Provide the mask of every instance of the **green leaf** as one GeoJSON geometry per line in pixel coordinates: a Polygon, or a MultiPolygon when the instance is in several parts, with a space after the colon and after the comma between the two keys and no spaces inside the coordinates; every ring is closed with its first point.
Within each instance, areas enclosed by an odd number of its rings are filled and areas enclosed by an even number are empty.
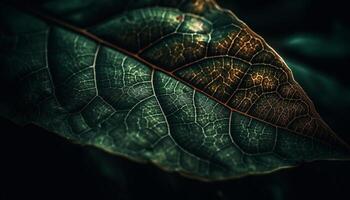
{"type": "Polygon", "coordinates": [[[310,100],[294,79],[287,65],[265,41],[229,11],[221,8],[213,1],[156,1],[132,2],[127,5],[121,1],[104,0],[100,1],[44,1],[28,6],[22,2],[1,6],[1,25],[4,31],[0,32],[1,86],[3,93],[0,100],[1,115],[20,124],[32,123],[79,143],[91,145],[134,160],[153,163],[166,170],[174,171],[203,180],[218,180],[271,172],[278,169],[294,166],[301,162],[319,159],[349,159],[349,148],[320,118],[310,100]]]}

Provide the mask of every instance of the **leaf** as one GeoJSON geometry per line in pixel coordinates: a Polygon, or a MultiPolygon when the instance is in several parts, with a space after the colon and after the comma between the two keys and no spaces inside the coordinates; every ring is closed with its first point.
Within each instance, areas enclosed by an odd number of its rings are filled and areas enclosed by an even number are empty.
{"type": "Polygon", "coordinates": [[[282,168],[294,166],[301,162],[319,159],[346,159],[350,156],[348,147],[325,123],[318,115],[313,104],[293,78],[290,70],[280,56],[259,36],[229,11],[221,8],[213,1],[164,1],[132,2],[127,5],[121,1],[104,0],[100,2],[90,1],[43,1],[29,6],[22,2],[1,7],[1,25],[4,29],[0,36],[1,80],[3,94],[0,101],[1,115],[21,124],[33,123],[81,144],[88,144],[134,160],[153,163],[166,170],[175,171],[201,180],[217,180],[240,177],[245,175],[266,173],[282,168]]]}

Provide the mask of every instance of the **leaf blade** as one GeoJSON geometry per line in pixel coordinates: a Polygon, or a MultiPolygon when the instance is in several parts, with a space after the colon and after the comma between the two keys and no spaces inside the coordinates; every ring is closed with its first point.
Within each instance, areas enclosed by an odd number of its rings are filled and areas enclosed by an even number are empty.
{"type": "Polygon", "coordinates": [[[232,177],[238,177],[254,173],[266,173],[281,168],[295,165],[301,160],[309,160],[338,157],[343,158],[343,152],[337,152],[329,146],[316,141],[316,145],[305,138],[279,129],[274,125],[264,124],[250,117],[231,111],[216,101],[164,73],[151,68],[125,54],[99,44],[95,41],[83,36],[52,25],[44,25],[41,31],[28,34],[18,34],[9,41],[16,43],[16,47],[6,54],[10,56],[2,56],[8,66],[6,74],[10,74],[10,68],[15,68],[14,77],[10,78],[10,82],[20,89],[18,93],[23,96],[19,99],[20,108],[24,109],[20,115],[27,114],[27,121],[37,124],[57,133],[85,144],[90,144],[114,153],[123,155],[132,159],[152,162],[166,169],[192,175],[198,178],[216,180],[232,177]],[[22,75],[27,84],[17,83],[18,75],[22,75]],[[22,57],[23,63],[13,63],[11,56],[17,61],[22,57]],[[22,51],[25,46],[30,52],[22,51]],[[37,42],[32,43],[36,34],[37,42]],[[29,101],[24,105],[22,99],[29,101]],[[32,94],[39,94],[34,99],[32,94]],[[39,75],[42,69],[46,72],[39,75]],[[39,51],[34,51],[39,45],[39,51]],[[24,63],[30,68],[23,67],[24,63]],[[235,145],[236,140],[241,143],[235,145]]]}

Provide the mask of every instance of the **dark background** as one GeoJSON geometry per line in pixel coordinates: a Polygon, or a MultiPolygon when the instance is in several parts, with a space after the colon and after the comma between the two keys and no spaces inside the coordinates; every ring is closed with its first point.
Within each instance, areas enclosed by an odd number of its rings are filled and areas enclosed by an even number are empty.
{"type": "MultiPolygon", "coordinates": [[[[208,183],[191,180],[176,174],[164,172],[151,165],[139,164],[125,159],[110,155],[94,148],[82,146],[69,142],[65,139],[34,126],[20,127],[6,120],[0,120],[1,133],[0,146],[0,199],[157,199],[276,199],[350,199],[349,187],[347,183],[350,177],[350,161],[320,161],[301,165],[296,168],[279,171],[269,175],[253,176],[240,179],[221,182],[208,183]]],[[[224,7],[229,8],[259,34],[291,64],[295,77],[308,93],[325,121],[345,140],[349,142],[350,138],[346,127],[350,121],[347,113],[350,109],[349,93],[350,80],[348,76],[350,42],[348,38],[350,31],[350,24],[347,20],[348,11],[345,1],[336,0],[325,2],[314,0],[266,0],[262,1],[252,0],[228,0],[219,2],[224,7]]]]}

